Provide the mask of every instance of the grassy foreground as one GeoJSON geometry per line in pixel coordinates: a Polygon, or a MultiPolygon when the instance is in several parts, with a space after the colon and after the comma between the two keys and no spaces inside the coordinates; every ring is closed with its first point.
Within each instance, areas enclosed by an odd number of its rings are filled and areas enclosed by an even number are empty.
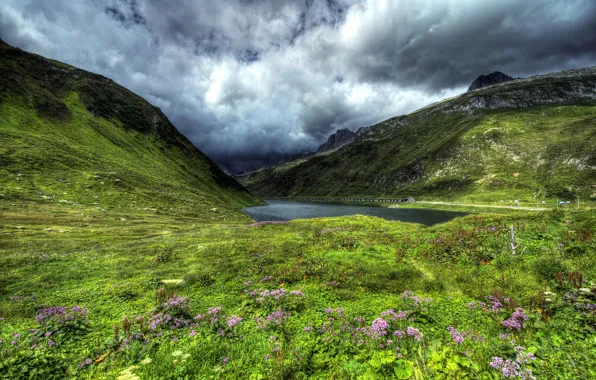
{"type": "Polygon", "coordinates": [[[596,328],[594,213],[566,211],[538,213],[513,212],[468,215],[446,224],[426,227],[363,216],[293,221],[288,224],[196,223],[196,219],[151,213],[126,215],[73,205],[26,203],[16,206],[0,203],[0,379],[33,378],[184,379],[197,378],[288,379],[477,378],[594,378],[596,374],[596,328]],[[514,256],[510,248],[510,225],[515,227],[517,249],[514,256]]]}

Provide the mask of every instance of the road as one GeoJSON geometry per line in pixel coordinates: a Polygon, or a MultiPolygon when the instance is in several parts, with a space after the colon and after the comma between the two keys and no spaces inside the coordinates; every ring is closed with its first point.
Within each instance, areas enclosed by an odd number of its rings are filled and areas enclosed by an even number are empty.
{"type": "Polygon", "coordinates": [[[416,201],[416,203],[423,204],[447,205],[458,206],[474,207],[483,208],[489,208],[512,209],[521,210],[538,211],[546,211],[553,210],[550,208],[532,207],[510,206],[476,204],[464,203],[439,202],[421,201],[416,201]]]}

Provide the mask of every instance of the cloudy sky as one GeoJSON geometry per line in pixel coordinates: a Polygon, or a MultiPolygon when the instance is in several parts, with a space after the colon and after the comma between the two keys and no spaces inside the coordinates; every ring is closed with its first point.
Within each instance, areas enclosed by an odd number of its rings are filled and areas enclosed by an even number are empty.
{"type": "Polygon", "coordinates": [[[170,0],[2,0],[0,4],[0,38],[15,46],[107,76],[136,92],[161,109],[185,135],[226,170],[233,172],[268,163],[278,155],[314,149],[338,128],[355,129],[393,116],[410,112],[435,101],[464,91],[478,75],[498,70],[513,76],[524,76],[565,69],[596,65],[596,0],[170,0]]]}

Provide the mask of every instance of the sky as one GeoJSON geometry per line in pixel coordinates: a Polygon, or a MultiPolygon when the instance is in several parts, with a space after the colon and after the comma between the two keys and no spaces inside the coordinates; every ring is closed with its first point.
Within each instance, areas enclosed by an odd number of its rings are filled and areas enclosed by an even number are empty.
{"type": "Polygon", "coordinates": [[[338,128],[357,129],[397,115],[405,114],[439,100],[464,92],[477,76],[498,70],[515,77],[596,65],[596,1],[590,0],[149,0],[2,0],[0,4],[0,38],[14,46],[106,76],[137,93],[162,110],[180,131],[228,172],[233,173],[273,163],[283,155],[313,150],[338,128]]]}

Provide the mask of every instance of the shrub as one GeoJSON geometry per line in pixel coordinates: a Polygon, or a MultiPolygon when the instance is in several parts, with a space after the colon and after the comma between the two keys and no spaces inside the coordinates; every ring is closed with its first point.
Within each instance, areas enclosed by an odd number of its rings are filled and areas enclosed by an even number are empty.
{"type": "Polygon", "coordinates": [[[556,274],[562,272],[566,272],[567,268],[557,257],[548,256],[537,259],[533,264],[533,269],[536,274],[542,279],[548,281],[553,280],[556,274]]]}

